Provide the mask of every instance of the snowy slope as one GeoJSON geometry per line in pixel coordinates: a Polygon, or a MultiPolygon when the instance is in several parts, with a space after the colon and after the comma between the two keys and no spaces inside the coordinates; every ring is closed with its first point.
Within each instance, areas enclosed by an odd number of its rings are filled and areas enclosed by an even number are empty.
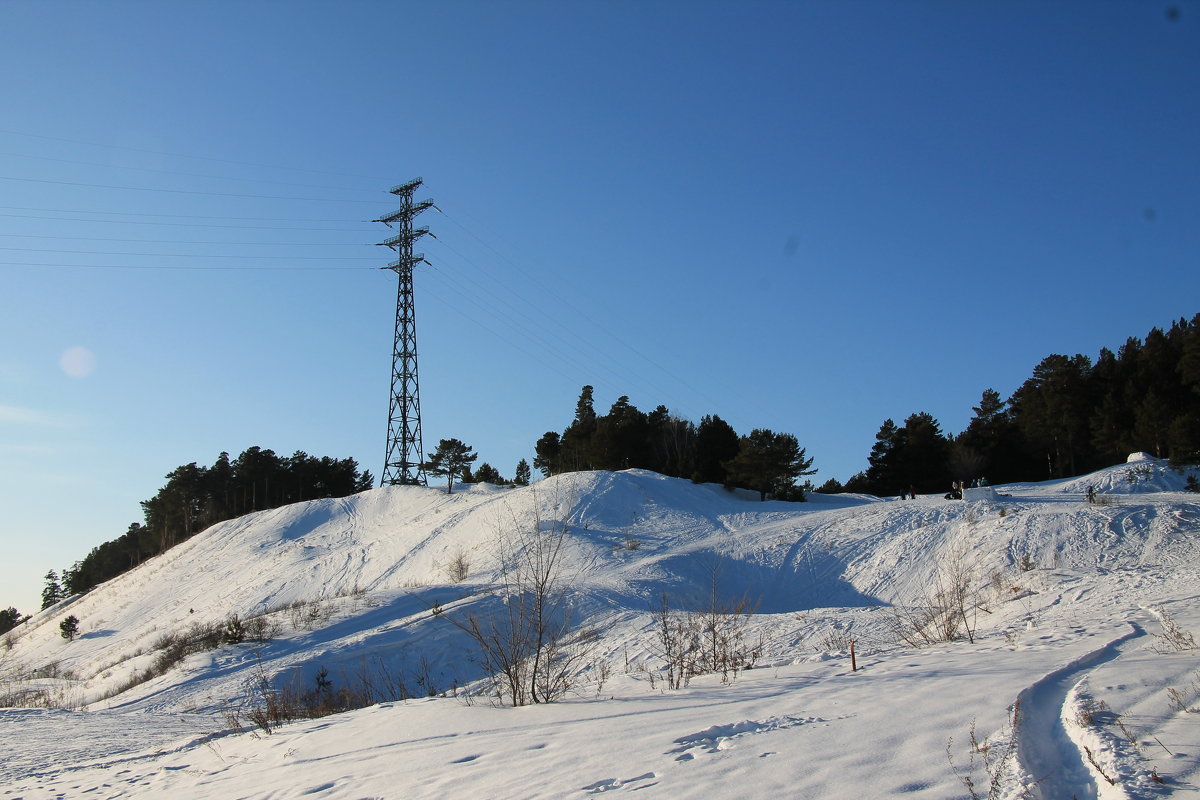
{"type": "Polygon", "coordinates": [[[807,504],[760,503],[754,495],[637,471],[562,475],[523,489],[387,487],[348,498],[299,504],[225,522],[95,590],[44,612],[18,630],[0,657],[0,695],[34,687],[76,710],[0,710],[4,797],[70,796],[101,787],[107,796],[240,797],[566,797],[629,789],[664,797],[968,797],[960,777],[974,765],[975,790],[988,795],[982,755],[967,745],[971,726],[1001,754],[1010,705],[1020,697],[1022,716],[1005,780],[1015,793],[1024,779],[1043,797],[1141,797],[1200,794],[1200,716],[1171,707],[1200,705],[1200,661],[1195,650],[1174,651],[1162,637],[1162,616],[1200,632],[1200,497],[1183,491],[1184,476],[1154,459],[1142,458],[1074,480],[998,487],[995,501],[962,503],[932,496],[904,502],[849,495],[815,496],[807,504]],[[597,655],[568,702],[513,710],[451,696],[391,703],[285,727],[269,737],[230,733],[225,717],[262,677],[308,681],[323,666],[337,683],[374,668],[449,696],[482,676],[467,639],[445,617],[488,602],[504,532],[539,522],[568,527],[566,573],[583,623],[605,630],[597,655]],[[727,686],[710,676],[674,693],[663,689],[650,609],[664,591],[677,603],[699,602],[717,576],[721,595],[758,604],[750,625],[765,643],[760,665],[727,686]],[[919,604],[950,564],[970,575],[978,638],[915,650],[896,643],[890,606],[919,604]],[[159,677],[136,683],[161,651],[163,637],[232,616],[264,619],[279,629],[274,639],[195,653],[159,677]],[[57,625],[69,613],[81,620],[81,637],[66,643],[57,625]],[[470,565],[465,581],[448,579],[456,557],[470,565]],[[859,671],[851,672],[845,645],[856,639],[859,671]],[[1081,707],[1109,724],[1078,725],[1081,707]],[[1083,502],[1089,485],[1101,492],[1101,504],[1083,502]]]}

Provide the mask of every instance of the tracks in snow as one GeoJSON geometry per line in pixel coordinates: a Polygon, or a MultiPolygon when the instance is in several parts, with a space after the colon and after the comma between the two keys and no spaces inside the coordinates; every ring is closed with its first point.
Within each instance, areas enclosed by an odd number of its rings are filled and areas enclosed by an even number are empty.
{"type": "Polygon", "coordinates": [[[1083,753],[1069,736],[1062,720],[1069,691],[1091,670],[1118,657],[1128,642],[1144,635],[1145,631],[1136,623],[1130,622],[1131,631],[1072,661],[1063,667],[1046,675],[1018,694],[1022,714],[1018,734],[1017,757],[1020,767],[1029,778],[1038,782],[1035,791],[1044,800],[1096,800],[1097,785],[1083,753]]]}

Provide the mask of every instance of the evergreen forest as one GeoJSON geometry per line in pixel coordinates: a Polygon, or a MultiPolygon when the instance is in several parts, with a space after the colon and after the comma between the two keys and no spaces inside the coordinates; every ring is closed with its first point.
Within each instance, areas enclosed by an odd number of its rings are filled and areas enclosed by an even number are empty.
{"type": "Polygon", "coordinates": [[[254,446],[232,459],[223,451],[211,467],[203,467],[194,462],[179,467],[166,475],[167,483],[151,498],[141,502],[145,522],[131,524],[124,535],[93,548],[87,556],[59,575],[52,571],[47,575],[43,598],[43,609],[68,596],[87,591],[187,539],[214,524],[253,512],[311,499],[345,496],[371,488],[374,481],[369,471],[360,472],[354,459],[318,458],[299,451],[288,457],[280,457],[271,450],[254,446]]]}
{"type": "Polygon", "coordinates": [[[946,491],[953,482],[985,478],[992,483],[1048,480],[1087,473],[1125,460],[1128,453],[1143,451],[1179,464],[1200,462],[1200,313],[1189,322],[1182,318],[1166,330],[1155,328],[1143,339],[1129,338],[1116,352],[1104,347],[1094,361],[1085,355],[1049,355],[1036,365],[1031,376],[1006,400],[993,389],[985,390],[966,429],[955,437],[943,433],[937,420],[924,411],[911,414],[901,425],[889,418],[882,423],[868,458],[868,469],[852,477],[844,486],[833,480],[820,487],[825,491],[855,491],[889,497],[911,489],[923,493],[946,491]]]}

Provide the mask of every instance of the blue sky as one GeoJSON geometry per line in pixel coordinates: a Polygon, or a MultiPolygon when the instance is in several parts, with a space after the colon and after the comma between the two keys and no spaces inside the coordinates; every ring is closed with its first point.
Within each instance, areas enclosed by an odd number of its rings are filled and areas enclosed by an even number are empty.
{"type": "Polygon", "coordinates": [[[963,429],[985,388],[1009,395],[1050,352],[1094,354],[1199,310],[1200,194],[1200,4],[1193,2],[473,2],[43,3],[7,0],[0,12],[0,446],[0,603],[33,612],[45,570],[65,567],[127,528],[173,467],[253,446],[356,459],[378,477],[384,454],[396,283],[375,217],[396,208],[388,189],[419,175],[440,209],[421,216],[438,238],[425,240],[416,293],[425,450],[454,435],[508,476],[543,432],[567,425],[582,384],[593,384],[601,413],[623,393],[645,411],[661,404],[693,420],[717,412],[742,433],[761,426],[794,433],[815,459],[816,482],[861,471],[881,421],[928,410],[950,434],[963,429]]]}

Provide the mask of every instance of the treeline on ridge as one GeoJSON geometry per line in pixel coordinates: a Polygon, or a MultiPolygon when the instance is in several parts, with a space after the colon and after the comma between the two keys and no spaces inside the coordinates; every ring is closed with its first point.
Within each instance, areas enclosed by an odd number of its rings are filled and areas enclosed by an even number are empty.
{"type": "Polygon", "coordinates": [[[1178,463],[1200,463],[1200,313],[1189,322],[1181,318],[1166,331],[1154,327],[1144,340],[1131,337],[1115,353],[1105,347],[1094,362],[1083,354],[1046,356],[1034,369],[1032,375],[1006,400],[994,389],[986,389],[966,429],[956,437],[943,433],[937,420],[924,411],[910,415],[901,426],[889,418],[882,423],[868,459],[869,467],[843,484],[831,480],[819,488],[823,491],[852,491],[887,496],[913,490],[923,493],[946,491],[952,482],[985,477],[992,483],[1045,480],[1082,474],[1119,463],[1130,453],[1142,451],[1178,463]]]}
{"type": "Polygon", "coordinates": [[[67,596],[84,592],[193,536],[211,525],[252,512],[312,499],[345,496],[372,488],[374,480],[369,471],[360,471],[354,459],[317,458],[299,450],[290,457],[280,457],[271,450],[254,446],[232,459],[223,451],[210,468],[191,462],[166,474],[167,482],[152,498],[141,502],[145,523],[132,523],[124,535],[93,548],[86,557],[58,576],[50,572],[43,595],[43,609],[67,596]]]}
{"type": "Polygon", "coordinates": [[[794,484],[797,478],[817,472],[794,435],[759,428],[742,436],[716,414],[704,416],[698,425],[669,411],[663,404],[648,413],[640,411],[622,395],[604,416],[596,414],[592,386],[584,386],[577,402],[574,419],[563,432],[548,431],[536,442],[534,464],[545,476],[585,470],[647,469],[667,476],[688,478],[700,483],[710,482],[758,491],[763,500],[769,495],[779,500],[804,500],[803,487],[794,484]]]}
{"type": "MultiPolygon", "coordinates": [[[[939,422],[925,411],[912,414],[901,424],[885,419],[867,460],[869,467],[843,484],[833,478],[818,488],[824,492],[854,491],[889,497],[904,492],[934,493],[948,490],[952,482],[985,477],[992,483],[1051,479],[1080,474],[1118,463],[1130,452],[1142,451],[1180,463],[1200,463],[1200,316],[1177,320],[1167,331],[1154,327],[1144,340],[1131,337],[1116,352],[1104,347],[1095,361],[1084,355],[1047,355],[1009,399],[987,388],[966,429],[956,436],[942,432],[939,422]]],[[[801,501],[812,483],[796,484],[796,479],[817,472],[794,436],[761,428],[742,436],[716,414],[705,415],[698,424],[671,413],[664,405],[643,413],[622,395],[603,416],[595,412],[592,386],[583,386],[573,420],[562,432],[548,431],[536,442],[534,466],[546,476],[575,471],[642,468],[670,476],[755,490],[763,497],[801,501]]],[[[270,450],[252,447],[233,460],[224,452],[210,468],[188,463],[167,474],[167,484],[152,498],[141,503],[146,521],[132,524],[124,535],[97,547],[62,575],[48,574],[43,608],[70,594],[84,592],[218,522],[255,511],[322,497],[341,497],[371,488],[374,480],[351,459],[316,458],[300,452],[283,459],[270,450]]],[[[464,469],[463,480],[509,483],[485,463],[473,474],[464,469]]],[[[528,483],[528,465],[522,459],[512,484],[528,483]]]]}

